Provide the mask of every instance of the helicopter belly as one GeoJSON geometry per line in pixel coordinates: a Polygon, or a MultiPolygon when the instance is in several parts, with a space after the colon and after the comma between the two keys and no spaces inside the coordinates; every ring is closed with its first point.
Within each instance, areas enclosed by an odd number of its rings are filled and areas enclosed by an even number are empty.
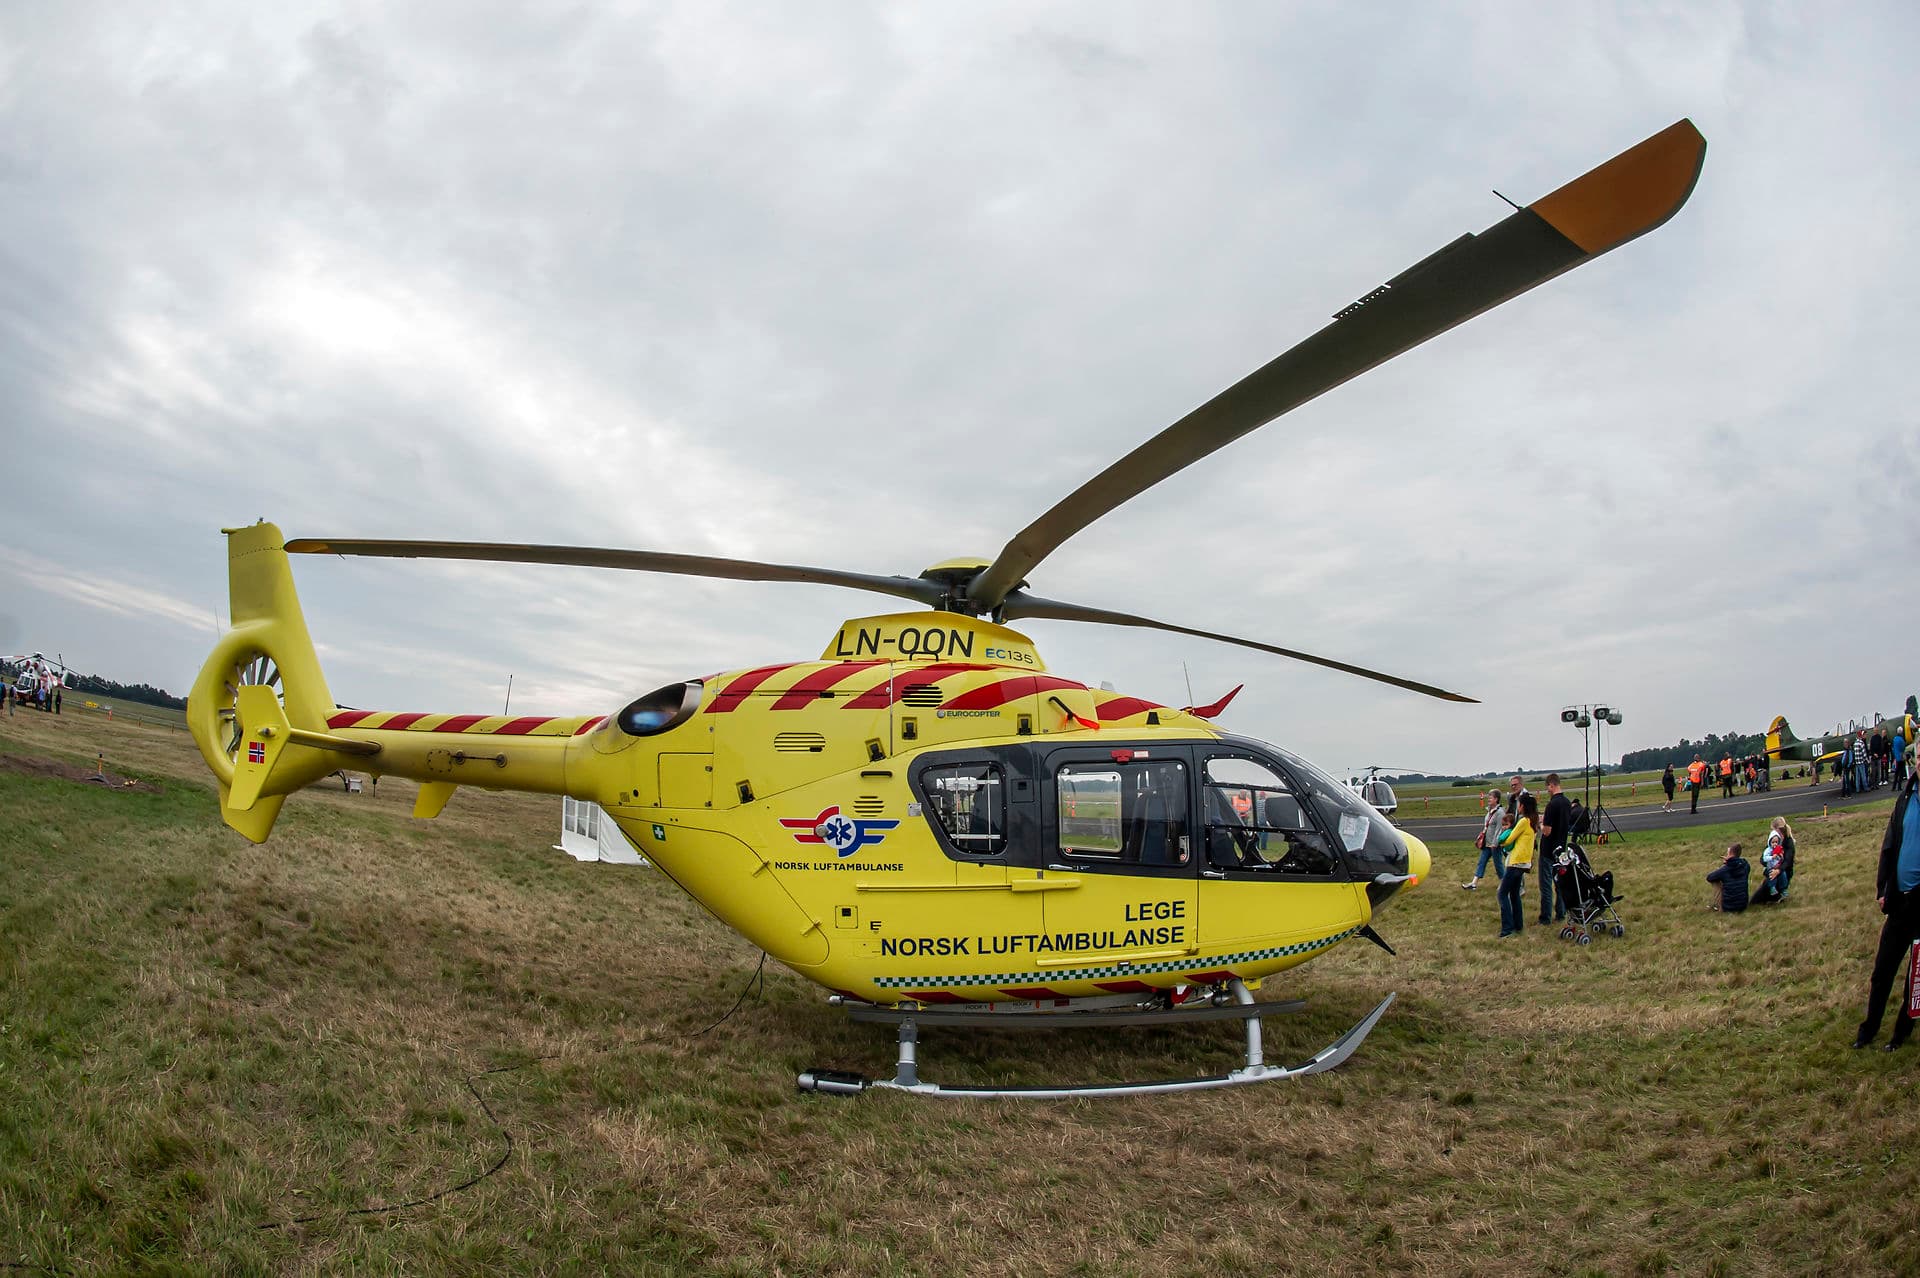
{"type": "Polygon", "coordinates": [[[1037,963],[1041,969],[1066,970],[1107,963],[1136,967],[1157,962],[1189,959],[1200,952],[1200,937],[1197,929],[1196,884],[1191,875],[1160,877],[1096,873],[1052,874],[1048,880],[1062,886],[1043,895],[1043,920],[1049,935],[1087,938],[1086,953],[1068,953],[1037,963]]]}
{"type": "Polygon", "coordinates": [[[1236,955],[1232,971],[1244,977],[1259,977],[1295,966],[1352,935],[1370,919],[1371,911],[1362,886],[1349,882],[1250,881],[1202,879],[1197,912],[1210,952],[1236,955]]]}
{"type": "Polygon", "coordinates": [[[624,809],[610,813],[635,847],[642,848],[658,868],[723,922],[781,962],[797,970],[813,968],[827,959],[829,947],[823,927],[789,895],[767,861],[746,843],[728,834],[676,824],[686,814],[659,809],[647,810],[624,809]]]}
{"type": "Polygon", "coordinates": [[[1137,994],[1239,978],[1251,983],[1307,960],[1354,935],[1369,916],[1365,894],[1352,884],[1253,883],[1229,885],[1011,869],[997,882],[986,867],[965,867],[981,872],[953,885],[868,885],[836,911],[845,925],[830,930],[831,957],[805,974],[842,993],[873,1002],[939,1004],[1067,999],[1137,994]],[[1218,915],[1220,934],[1209,924],[1218,915]]]}

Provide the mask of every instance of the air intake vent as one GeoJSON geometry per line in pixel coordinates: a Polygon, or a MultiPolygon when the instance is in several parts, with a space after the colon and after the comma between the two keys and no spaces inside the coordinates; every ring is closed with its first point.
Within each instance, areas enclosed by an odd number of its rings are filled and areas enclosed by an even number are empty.
{"type": "Polygon", "coordinates": [[[782,752],[821,752],[825,745],[825,739],[822,734],[815,732],[783,732],[775,735],[773,741],[775,750],[782,752]]]}
{"type": "Polygon", "coordinates": [[[855,816],[861,818],[875,818],[881,816],[884,810],[884,802],[879,796],[869,795],[860,795],[853,801],[852,808],[855,816]]]}
{"type": "Polygon", "coordinates": [[[909,706],[928,708],[938,707],[944,702],[945,697],[936,686],[928,684],[908,684],[900,699],[909,706]]]}

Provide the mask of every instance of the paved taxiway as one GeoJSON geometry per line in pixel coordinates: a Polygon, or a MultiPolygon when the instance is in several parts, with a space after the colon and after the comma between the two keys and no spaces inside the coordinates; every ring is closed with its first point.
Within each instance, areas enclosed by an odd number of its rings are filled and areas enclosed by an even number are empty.
{"type": "MultiPolygon", "coordinates": [[[[1842,798],[1840,783],[1825,783],[1815,787],[1797,781],[1777,784],[1773,791],[1751,794],[1737,793],[1731,798],[1721,798],[1717,789],[1702,795],[1699,813],[1690,815],[1686,794],[1677,794],[1672,813],[1663,812],[1658,805],[1606,810],[1610,826],[1630,837],[1635,830],[1651,830],[1695,825],[1706,826],[1736,822],[1752,824],[1759,832],[1777,815],[1796,817],[1819,814],[1824,805],[1835,809],[1892,798],[1895,791],[1885,786],[1857,795],[1842,798]]],[[[1430,818],[1407,817],[1395,823],[1426,841],[1472,841],[1482,823],[1478,817],[1430,818]]],[[[1402,806],[1401,814],[1418,805],[1417,800],[1402,806]]],[[[1565,791],[1574,798],[1581,795],[1576,786],[1565,791]]],[[[1545,791],[1535,791],[1544,800],[1545,791]]]]}

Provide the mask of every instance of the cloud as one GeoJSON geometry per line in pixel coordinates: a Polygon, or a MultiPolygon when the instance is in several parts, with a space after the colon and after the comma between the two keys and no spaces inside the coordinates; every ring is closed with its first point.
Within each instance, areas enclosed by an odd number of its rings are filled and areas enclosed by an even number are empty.
{"type": "MultiPolygon", "coordinates": [[[[1920,624],[1920,606],[1890,585],[1883,551],[1912,537],[1919,433],[1903,373],[1915,343],[1914,88],[1897,54],[1920,34],[1912,6],[1876,3],[1812,17],[1736,2],[1659,12],[1595,1],[1543,10],[981,5],[962,11],[643,4],[547,11],[508,6],[208,5],[151,16],[96,2],[24,8],[0,21],[0,393],[8,444],[64,481],[12,486],[0,522],[23,621],[80,628],[103,673],[173,683],[194,608],[224,589],[219,526],[272,517],[292,533],[630,545],[895,573],[996,548],[1071,488],[1436,247],[1532,199],[1683,114],[1710,138],[1700,189],[1671,225],[1301,408],[1083,530],[1033,574],[1036,591],[1323,652],[1482,696],[1483,707],[1454,708],[1207,642],[1035,622],[1050,666],[1169,701],[1249,683],[1229,722],[1339,767],[1384,755],[1441,769],[1566,761],[1557,707],[1598,694],[1627,709],[1621,748],[1900,700],[1905,672],[1891,649],[1817,660],[1856,615],[1895,635],[1920,624]]],[[[596,710],[670,679],[820,651],[842,616],[893,605],[828,591],[611,574],[313,560],[295,566],[336,694],[361,705],[488,707],[513,683],[532,711],[596,710]]]]}
{"type": "Polygon", "coordinates": [[[216,620],[212,613],[161,592],[136,585],[124,579],[92,573],[69,564],[55,563],[6,546],[0,546],[0,568],[18,583],[77,602],[91,609],[146,623],[156,622],[209,635],[215,632],[216,620]]]}

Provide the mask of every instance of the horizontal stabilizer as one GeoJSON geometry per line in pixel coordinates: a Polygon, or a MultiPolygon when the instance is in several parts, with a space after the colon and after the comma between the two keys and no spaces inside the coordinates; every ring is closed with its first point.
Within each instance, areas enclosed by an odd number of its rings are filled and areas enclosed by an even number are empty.
{"type": "Polygon", "coordinates": [[[421,782],[412,814],[415,819],[433,819],[440,815],[458,787],[454,782],[421,782]]]}

